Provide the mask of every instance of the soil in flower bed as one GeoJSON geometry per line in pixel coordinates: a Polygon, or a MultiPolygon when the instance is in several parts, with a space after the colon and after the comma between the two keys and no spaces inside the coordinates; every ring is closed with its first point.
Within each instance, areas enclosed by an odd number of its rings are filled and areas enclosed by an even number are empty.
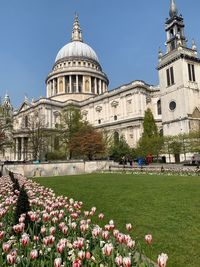
{"type": "Polygon", "coordinates": [[[86,175],[75,176],[35,178],[33,179],[45,186],[50,187],[59,195],[65,195],[84,202],[84,208],[88,209],[95,205],[99,213],[102,212],[105,214],[105,220],[113,219],[116,225],[121,231],[125,229],[125,224],[130,222],[134,226],[133,237],[140,240],[144,249],[146,249],[145,253],[151,258],[156,261],[157,256],[161,251],[167,253],[169,257],[167,266],[172,267],[180,267],[184,266],[199,267],[200,257],[200,244],[199,240],[200,232],[199,228],[200,216],[200,176],[175,176],[143,175],[121,174],[92,174],[86,175]],[[149,233],[153,235],[153,241],[152,252],[144,243],[144,235],[149,233]]]}

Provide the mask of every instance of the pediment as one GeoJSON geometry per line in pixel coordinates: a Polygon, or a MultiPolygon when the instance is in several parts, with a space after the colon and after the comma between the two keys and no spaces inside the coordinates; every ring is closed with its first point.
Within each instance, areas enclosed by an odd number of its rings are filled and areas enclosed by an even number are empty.
{"type": "Polygon", "coordinates": [[[200,118],[200,109],[197,107],[196,107],[191,115],[192,118],[200,118]]]}
{"type": "Polygon", "coordinates": [[[31,104],[26,101],[24,101],[18,111],[19,112],[23,111],[31,107],[31,104]]]}

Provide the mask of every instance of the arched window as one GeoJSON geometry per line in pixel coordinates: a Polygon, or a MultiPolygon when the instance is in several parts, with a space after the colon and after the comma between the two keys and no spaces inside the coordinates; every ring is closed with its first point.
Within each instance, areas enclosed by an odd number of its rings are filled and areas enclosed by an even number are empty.
{"type": "Polygon", "coordinates": [[[24,121],[25,128],[29,127],[28,126],[28,116],[26,114],[24,121]]]}
{"type": "Polygon", "coordinates": [[[160,115],[162,114],[161,107],[161,100],[158,100],[157,103],[157,114],[160,115]]]}
{"type": "Polygon", "coordinates": [[[114,144],[118,144],[119,142],[119,134],[116,130],[116,132],[114,132],[114,144]]]}

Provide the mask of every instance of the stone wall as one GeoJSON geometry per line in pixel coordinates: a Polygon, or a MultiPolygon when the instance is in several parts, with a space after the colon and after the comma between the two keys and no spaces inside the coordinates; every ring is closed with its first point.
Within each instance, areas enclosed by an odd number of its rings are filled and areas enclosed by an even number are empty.
{"type": "Polygon", "coordinates": [[[68,162],[64,162],[42,163],[32,163],[12,164],[4,165],[3,172],[4,175],[8,174],[8,171],[12,171],[12,172],[21,174],[24,176],[30,177],[35,176],[37,177],[42,176],[55,176],[70,175],[74,175],[88,173],[109,169],[109,166],[114,164],[114,162],[112,161],[66,161],[68,162]]]}

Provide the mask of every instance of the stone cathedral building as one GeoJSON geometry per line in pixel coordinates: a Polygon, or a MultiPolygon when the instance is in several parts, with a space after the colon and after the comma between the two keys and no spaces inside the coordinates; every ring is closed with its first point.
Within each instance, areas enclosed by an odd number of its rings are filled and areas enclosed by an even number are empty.
{"type": "Polygon", "coordinates": [[[46,97],[38,100],[30,102],[26,98],[17,112],[14,113],[14,134],[15,150],[13,154],[13,159],[18,160],[22,160],[30,158],[28,146],[29,142],[29,137],[26,130],[27,124],[27,119],[37,110],[39,113],[44,115],[45,122],[49,130],[54,129],[59,120],[59,115],[65,107],[72,105],[79,108],[84,119],[88,121],[95,127],[99,129],[104,129],[111,134],[123,135],[130,146],[135,147],[142,133],[144,114],[147,108],[151,109],[161,134],[168,135],[176,135],[180,133],[187,133],[192,130],[200,128],[200,60],[197,54],[197,48],[193,40],[191,49],[187,45],[187,41],[184,30],[184,19],[178,12],[174,0],[171,0],[170,6],[169,17],[165,22],[166,42],[166,52],[159,51],[159,56],[157,69],[159,76],[159,86],[152,86],[142,81],[137,80],[120,86],[112,90],[108,90],[109,80],[106,74],[104,73],[96,53],[86,42],[85,44],[77,15],[73,25],[71,41],[61,48],[56,57],[53,66],[46,79],[46,97]]]}

